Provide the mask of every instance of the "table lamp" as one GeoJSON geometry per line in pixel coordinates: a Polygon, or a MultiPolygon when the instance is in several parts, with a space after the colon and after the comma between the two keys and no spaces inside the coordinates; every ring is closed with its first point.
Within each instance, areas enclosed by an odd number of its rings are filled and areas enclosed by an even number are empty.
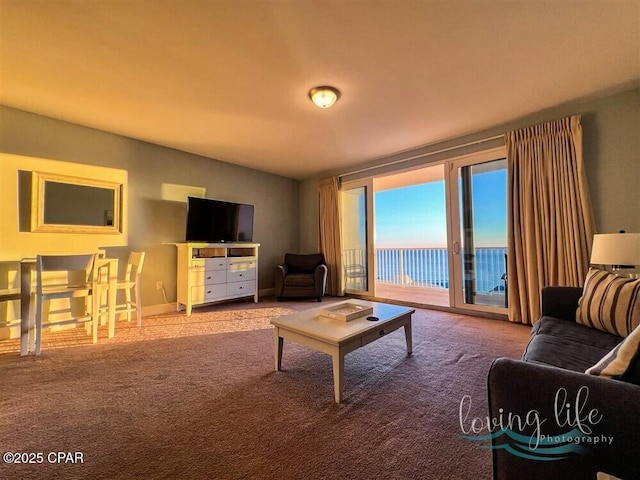
{"type": "Polygon", "coordinates": [[[590,263],[610,267],[611,271],[619,275],[633,277],[638,276],[635,272],[636,267],[640,265],[640,233],[626,233],[622,230],[620,233],[610,234],[598,234],[594,235],[590,263]]]}

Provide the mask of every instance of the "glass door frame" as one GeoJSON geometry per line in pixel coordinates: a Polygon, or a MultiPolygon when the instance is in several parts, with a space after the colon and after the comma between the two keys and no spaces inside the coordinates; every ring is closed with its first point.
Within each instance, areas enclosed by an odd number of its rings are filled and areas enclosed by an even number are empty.
{"type": "MultiPolygon", "coordinates": [[[[376,268],[374,242],[374,220],[373,213],[375,208],[373,190],[373,177],[360,179],[346,182],[341,182],[340,187],[341,196],[343,191],[359,188],[365,188],[365,194],[366,232],[366,259],[367,263],[366,268],[366,280],[367,290],[361,290],[345,289],[345,292],[350,294],[375,297],[375,290],[376,268]]],[[[343,266],[343,275],[344,273],[344,264],[343,266]]]]}
{"type": "Polygon", "coordinates": [[[470,166],[506,158],[506,146],[491,149],[456,157],[446,161],[446,173],[448,177],[445,183],[446,188],[448,215],[449,220],[448,225],[449,248],[450,306],[454,308],[490,313],[504,314],[507,308],[465,303],[463,287],[464,281],[462,264],[463,260],[461,253],[462,238],[459,195],[458,180],[458,170],[462,167],[470,166]]]}

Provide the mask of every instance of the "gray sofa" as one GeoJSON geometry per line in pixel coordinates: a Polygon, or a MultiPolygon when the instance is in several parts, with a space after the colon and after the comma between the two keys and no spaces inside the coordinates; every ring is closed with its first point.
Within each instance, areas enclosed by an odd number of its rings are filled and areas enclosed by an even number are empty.
{"type": "Polygon", "coordinates": [[[542,292],[542,317],[532,328],[531,338],[521,361],[502,358],[493,362],[488,377],[489,418],[505,418],[510,414],[544,420],[542,424],[532,421],[521,430],[523,434],[537,438],[535,426],[541,425],[539,430],[561,448],[545,450],[542,444],[533,452],[528,452],[507,435],[493,436],[492,443],[494,480],[532,479],[596,479],[598,472],[604,472],[626,480],[640,478],[640,358],[635,358],[630,372],[623,379],[617,380],[585,374],[585,370],[594,365],[620,342],[623,338],[575,323],[575,312],[583,289],[571,287],[545,287],[542,292]],[[559,435],[575,429],[591,429],[591,433],[582,445],[586,449],[581,452],[569,451],[558,443],[566,438],[559,435]],[[588,415],[593,409],[598,409],[589,420],[588,415]]]}

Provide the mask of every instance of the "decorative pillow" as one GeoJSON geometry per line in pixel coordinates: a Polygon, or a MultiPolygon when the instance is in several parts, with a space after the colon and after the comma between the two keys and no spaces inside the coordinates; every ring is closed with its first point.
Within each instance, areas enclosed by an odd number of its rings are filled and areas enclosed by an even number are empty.
{"type": "Polygon", "coordinates": [[[619,344],[606,355],[595,365],[586,370],[586,374],[618,379],[622,379],[632,374],[634,363],[638,358],[640,351],[640,327],[636,327],[633,331],[626,339],[619,344]]]}
{"type": "Polygon", "coordinates": [[[623,480],[619,478],[609,474],[602,472],[597,472],[597,475],[596,480],[623,480]]]}
{"type": "Polygon", "coordinates": [[[640,323],[640,279],[631,279],[623,277],[595,268],[590,268],[585,281],[582,298],[581,296],[576,313],[576,322],[585,325],[623,337],[628,336],[640,323]]]}

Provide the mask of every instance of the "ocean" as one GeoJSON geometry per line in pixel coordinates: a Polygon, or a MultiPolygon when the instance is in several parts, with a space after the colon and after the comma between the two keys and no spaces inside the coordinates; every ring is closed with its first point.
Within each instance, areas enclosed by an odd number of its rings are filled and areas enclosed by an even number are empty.
{"type": "MultiPolygon", "coordinates": [[[[440,288],[449,288],[449,265],[447,249],[441,248],[414,248],[410,249],[376,249],[377,275],[377,281],[383,283],[440,288]]],[[[483,247],[475,249],[473,258],[477,293],[504,292],[505,284],[504,276],[506,272],[506,247],[483,247]]],[[[467,270],[463,266],[463,273],[467,270]]],[[[464,250],[460,253],[464,256],[464,250]]]]}

